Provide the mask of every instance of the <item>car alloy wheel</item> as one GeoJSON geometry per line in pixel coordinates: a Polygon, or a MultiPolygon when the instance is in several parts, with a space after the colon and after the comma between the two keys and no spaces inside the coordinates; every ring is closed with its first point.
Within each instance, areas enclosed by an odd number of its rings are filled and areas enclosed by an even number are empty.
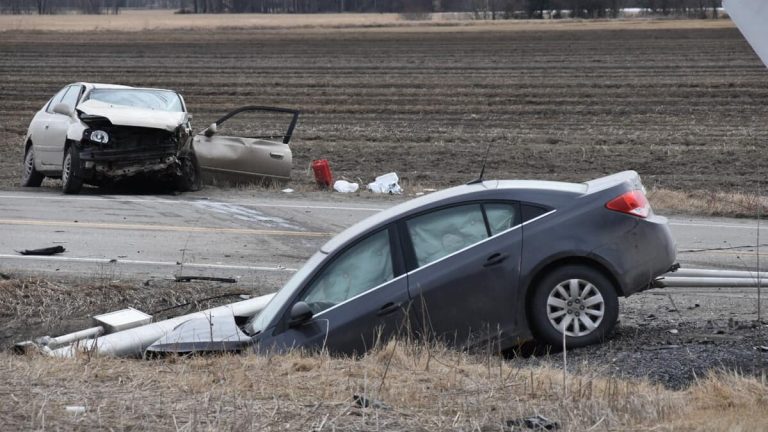
{"type": "Polygon", "coordinates": [[[83,182],[81,170],[79,168],[79,160],[77,152],[73,145],[68,148],[62,164],[62,172],[61,176],[62,184],[62,189],[65,194],[76,194],[80,192],[83,182]]]}
{"type": "Polygon", "coordinates": [[[564,337],[567,348],[580,347],[603,341],[612,331],[618,319],[619,308],[617,288],[605,273],[591,266],[578,264],[568,264],[548,270],[533,288],[528,304],[529,322],[533,335],[539,342],[558,348],[562,346],[564,337]]]}
{"type": "Polygon", "coordinates": [[[31,149],[29,151],[28,149],[25,159],[24,167],[25,169],[25,173],[24,171],[25,178],[29,178],[32,174],[34,169],[34,155],[31,149]]]}
{"type": "Polygon", "coordinates": [[[43,175],[35,169],[34,150],[30,145],[24,156],[23,169],[21,184],[26,187],[39,187],[44,179],[43,175]]]}
{"type": "Polygon", "coordinates": [[[570,279],[557,284],[549,294],[547,301],[547,314],[550,324],[556,328],[559,332],[571,337],[579,337],[588,335],[599,327],[605,314],[605,301],[599,290],[590,282],[579,279],[570,279]]]}

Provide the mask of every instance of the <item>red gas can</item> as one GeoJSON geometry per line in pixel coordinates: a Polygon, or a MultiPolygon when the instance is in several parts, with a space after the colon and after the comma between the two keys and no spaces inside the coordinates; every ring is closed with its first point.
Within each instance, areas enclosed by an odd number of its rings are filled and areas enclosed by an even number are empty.
{"type": "Polygon", "coordinates": [[[316,181],[321,187],[331,187],[333,183],[333,178],[328,161],[324,159],[313,161],[311,165],[313,170],[316,181]]]}

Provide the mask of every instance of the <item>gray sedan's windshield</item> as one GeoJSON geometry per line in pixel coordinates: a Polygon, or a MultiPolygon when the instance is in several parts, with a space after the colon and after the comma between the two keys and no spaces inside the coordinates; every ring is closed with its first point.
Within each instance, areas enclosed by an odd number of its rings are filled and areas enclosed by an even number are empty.
{"type": "Polygon", "coordinates": [[[164,90],[140,89],[94,89],[89,94],[88,99],[116,105],[170,112],[184,112],[180,97],[175,92],[164,90]]]}
{"type": "Polygon", "coordinates": [[[273,320],[277,314],[295,294],[297,290],[323,260],[327,255],[322,252],[316,252],[283,287],[276,294],[263,310],[249,321],[244,328],[247,333],[252,335],[264,331],[273,320]]]}

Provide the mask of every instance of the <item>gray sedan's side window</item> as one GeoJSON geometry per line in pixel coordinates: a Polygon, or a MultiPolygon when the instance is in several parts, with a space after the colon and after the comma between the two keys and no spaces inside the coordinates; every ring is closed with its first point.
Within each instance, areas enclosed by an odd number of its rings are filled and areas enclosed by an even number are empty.
{"type": "Polygon", "coordinates": [[[414,249],[418,266],[423,266],[485,239],[488,235],[480,204],[475,204],[448,208],[409,219],[406,223],[414,249]]]}
{"type": "Polygon", "coordinates": [[[516,206],[512,204],[498,203],[493,203],[489,204],[485,204],[484,206],[490,229],[491,235],[495,235],[515,226],[517,218],[517,214],[516,206]]]}
{"type": "Polygon", "coordinates": [[[53,109],[61,100],[64,94],[71,86],[67,86],[60,90],[50,101],[46,109],[46,112],[51,113],[53,113],[53,109]]]}
{"type": "Polygon", "coordinates": [[[306,302],[315,314],[361,294],[394,278],[389,236],[388,230],[384,229],[363,240],[344,252],[323,270],[300,299],[306,302]]]}

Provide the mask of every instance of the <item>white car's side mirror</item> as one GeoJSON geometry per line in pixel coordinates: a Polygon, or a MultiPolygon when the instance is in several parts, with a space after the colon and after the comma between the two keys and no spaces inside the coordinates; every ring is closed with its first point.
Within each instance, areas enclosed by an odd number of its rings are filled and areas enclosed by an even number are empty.
{"type": "Polygon", "coordinates": [[[68,116],[72,116],[73,112],[73,110],[68,104],[64,103],[59,103],[54,106],[53,111],[55,113],[64,115],[68,116]]]}
{"type": "Polygon", "coordinates": [[[217,131],[217,125],[216,123],[212,123],[204,132],[204,135],[207,137],[212,137],[217,131]]]}

